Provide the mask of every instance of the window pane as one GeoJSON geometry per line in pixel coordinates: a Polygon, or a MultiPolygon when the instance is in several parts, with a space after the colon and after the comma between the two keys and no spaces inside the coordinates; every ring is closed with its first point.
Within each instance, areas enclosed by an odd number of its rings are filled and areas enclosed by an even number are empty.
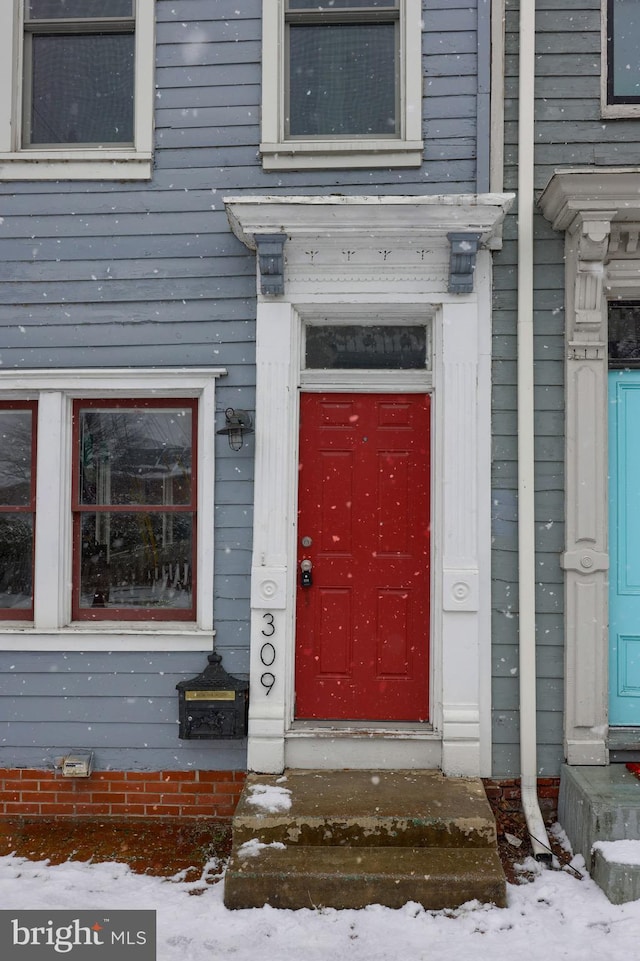
{"type": "Polygon", "coordinates": [[[367,326],[309,325],[306,329],[306,367],[312,369],[426,369],[427,332],[425,326],[367,326]]]}
{"type": "Polygon", "coordinates": [[[0,609],[11,610],[20,610],[31,609],[33,602],[32,574],[33,570],[33,515],[29,513],[0,513],[0,609]]]}
{"type": "Polygon", "coordinates": [[[32,435],[32,414],[30,410],[5,410],[0,410],[0,506],[27,506],[31,505],[32,435]]]}
{"type": "Polygon", "coordinates": [[[32,40],[32,90],[31,145],[42,144],[120,143],[133,142],[134,88],[134,34],[33,35],[32,40]]]}
{"type": "Polygon", "coordinates": [[[290,89],[289,135],[294,136],[348,136],[367,135],[394,136],[397,132],[396,109],[396,29],[394,23],[369,24],[289,25],[290,89]]]}
{"type": "Polygon", "coordinates": [[[608,326],[609,358],[612,366],[638,366],[640,361],[640,305],[634,304],[613,304],[609,305],[608,326]]]}
{"type": "Polygon", "coordinates": [[[85,505],[190,505],[192,496],[191,470],[192,466],[192,413],[190,408],[153,409],[81,409],[79,414],[80,471],[79,478],[79,503],[85,505]]]}
{"type": "Polygon", "coordinates": [[[33,605],[33,575],[34,491],[32,474],[34,418],[35,404],[0,409],[0,609],[3,617],[24,619],[30,616],[33,605]]]}
{"type": "Polygon", "coordinates": [[[103,512],[83,514],[81,522],[81,587],[80,608],[168,609],[183,610],[192,608],[192,543],[193,515],[189,513],[124,513],[103,512]]]}
{"type": "Polygon", "coordinates": [[[640,47],[638,43],[640,28],[640,0],[612,0],[610,10],[613,22],[609,24],[610,43],[609,50],[610,57],[609,70],[613,88],[612,93],[614,97],[627,99],[640,97],[640,47]]]}
{"type": "Polygon", "coordinates": [[[53,19],[124,18],[133,16],[133,0],[29,0],[27,15],[27,20],[46,19],[53,19]]]}

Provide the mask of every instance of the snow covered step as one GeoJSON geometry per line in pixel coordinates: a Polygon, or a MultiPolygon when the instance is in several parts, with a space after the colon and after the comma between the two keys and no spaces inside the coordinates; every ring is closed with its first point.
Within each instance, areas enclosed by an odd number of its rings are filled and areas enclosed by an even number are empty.
{"type": "Polygon", "coordinates": [[[505,905],[506,882],[497,851],[495,821],[479,778],[445,778],[440,771],[312,771],[288,770],[283,776],[249,775],[233,821],[233,849],[225,880],[225,904],[232,908],[257,907],[268,903],[275,907],[299,908],[324,905],[339,908],[360,908],[372,902],[396,908],[411,900],[431,909],[456,906],[473,899],[505,905]]]}
{"type": "Polygon", "coordinates": [[[261,846],[250,843],[234,852],[225,877],[225,903],[228,908],[253,908],[268,904],[274,907],[291,909],[329,907],[340,909],[358,909],[375,903],[398,909],[410,901],[434,910],[457,907],[474,899],[506,907],[506,886],[503,871],[496,851],[489,849],[355,847],[283,846],[261,846]]]}
{"type": "Polygon", "coordinates": [[[254,838],[267,843],[278,841],[286,844],[323,845],[437,847],[490,847],[496,844],[495,822],[480,780],[472,778],[445,778],[440,771],[310,771],[288,770],[284,776],[249,775],[233,821],[234,843],[236,847],[254,838]]]}

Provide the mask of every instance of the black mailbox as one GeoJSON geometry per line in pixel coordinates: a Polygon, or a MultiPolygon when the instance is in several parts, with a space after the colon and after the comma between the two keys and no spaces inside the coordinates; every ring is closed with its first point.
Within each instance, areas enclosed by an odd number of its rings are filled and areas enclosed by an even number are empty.
{"type": "Polygon", "coordinates": [[[221,665],[221,656],[215,652],[208,656],[209,664],[201,674],[191,679],[179,682],[175,687],[179,692],[179,739],[208,739],[241,738],[247,735],[249,683],[229,675],[221,665]]]}

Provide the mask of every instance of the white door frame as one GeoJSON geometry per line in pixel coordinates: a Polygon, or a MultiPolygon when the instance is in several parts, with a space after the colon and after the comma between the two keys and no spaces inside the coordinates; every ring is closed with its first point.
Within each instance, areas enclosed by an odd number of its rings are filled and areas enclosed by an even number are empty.
{"type": "Polygon", "coordinates": [[[569,765],[603,765],[609,762],[608,704],[609,700],[608,640],[608,433],[607,429],[608,363],[607,309],[609,299],[640,299],[640,168],[592,168],[561,169],[554,174],[539,200],[542,212],[555,229],[565,231],[565,316],[566,344],[565,386],[565,549],[562,560],[565,573],[565,703],[564,750],[569,765]]]}
{"type": "MultiPolygon", "coordinates": [[[[232,229],[249,248],[260,244],[260,234],[286,234],[282,284],[278,294],[258,294],[256,346],[256,455],[251,614],[251,677],[248,753],[249,770],[278,773],[288,766],[413,767],[440,766],[448,774],[487,775],[491,770],[490,470],[491,254],[484,248],[478,252],[472,293],[448,293],[451,257],[447,233],[464,229],[478,232],[484,245],[492,238],[511,200],[502,194],[479,197],[355,198],[334,197],[230,198],[225,201],[232,229]],[[434,354],[432,426],[434,440],[433,475],[432,726],[415,731],[401,725],[384,731],[328,726],[301,731],[293,722],[294,692],[298,395],[304,380],[301,362],[301,327],[308,316],[341,318],[347,312],[361,316],[433,318],[434,354]]],[[[391,390],[407,390],[407,371],[385,378],[391,390]]],[[[416,377],[413,390],[425,391],[424,375],[416,377]]]]}

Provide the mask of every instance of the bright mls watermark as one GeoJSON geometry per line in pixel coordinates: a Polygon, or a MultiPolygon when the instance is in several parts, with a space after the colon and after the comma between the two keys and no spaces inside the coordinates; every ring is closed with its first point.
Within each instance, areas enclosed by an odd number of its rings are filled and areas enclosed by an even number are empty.
{"type": "Polygon", "coordinates": [[[9,961],[42,961],[46,959],[67,957],[75,961],[156,961],[156,912],[151,910],[80,911],[66,910],[0,910],[0,957],[9,961]]]}

